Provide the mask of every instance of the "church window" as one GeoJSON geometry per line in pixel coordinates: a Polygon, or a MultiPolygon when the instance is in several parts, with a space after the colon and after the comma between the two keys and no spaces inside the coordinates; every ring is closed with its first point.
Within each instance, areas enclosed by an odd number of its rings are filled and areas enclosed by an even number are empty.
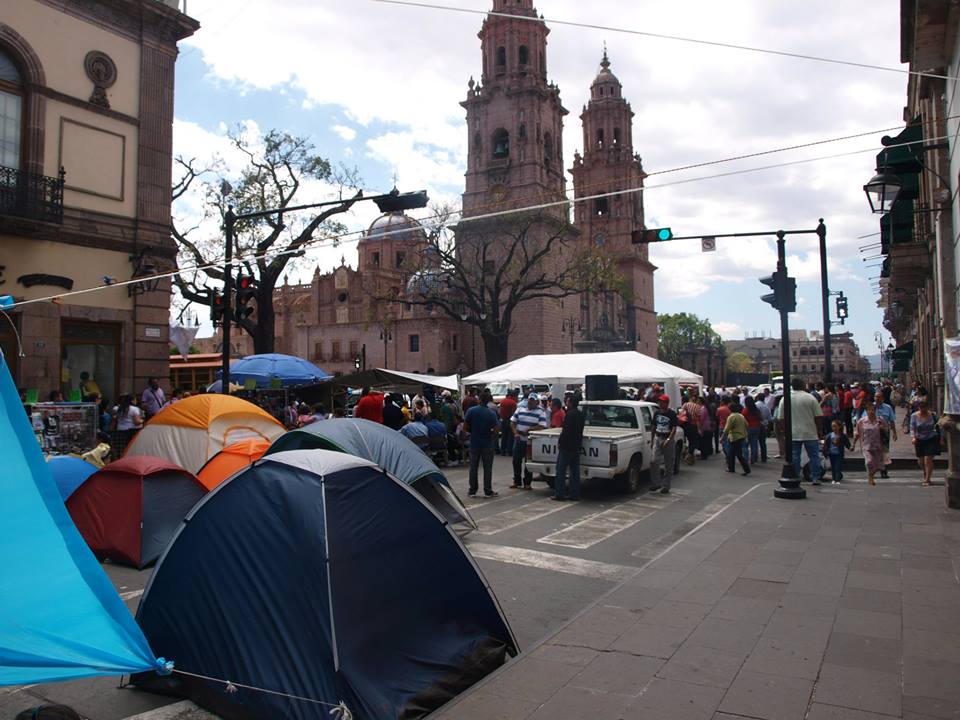
{"type": "Polygon", "coordinates": [[[497,54],[496,58],[497,72],[498,74],[504,72],[506,68],[506,48],[501,46],[497,48],[497,54]]]}
{"type": "Polygon", "coordinates": [[[420,353],[420,336],[417,334],[413,334],[409,336],[409,352],[414,353],[420,353]]]}
{"type": "Polygon", "coordinates": [[[404,251],[396,251],[396,267],[401,269],[404,265],[406,257],[404,251]]]}
{"type": "Polygon", "coordinates": [[[553,159],[553,150],[554,150],[552,137],[550,133],[546,133],[544,137],[544,152],[545,160],[549,162],[553,159]]]}
{"type": "Polygon", "coordinates": [[[519,61],[520,65],[527,65],[529,62],[529,50],[527,46],[520,46],[519,51],[519,61]]]}
{"type": "Polygon", "coordinates": [[[371,258],[371,263],[374,268],[380,268],[380,252],[373,252],[371,258]]]}
{"type": "Polygon", "coordinates": [[[596,138],[597,148],[601,150],[604,146],[605,140],[605,134],[603,128],[598,128],[596,134],[596,138]]]}
{"type": "Polygon", "coordinates": [[[605,197],[595,198],[594,204],[594,208],[596,216],[607,216],[609,213],[609,205],[608,198],[605,197]]]}
{"type": "Polygon", "coordinates": [[[503,128],[498,128],[493,135],[493,158],[504,158],[509,157],[510,150],[509,143],[509,134],[507,130],[503,128]]]}
{"type": "Polygon", "coordinates": [[[613,142],[614,146],[619,146],[622,140],[621,133],[621,128],[614,128],[613,135],[613,142]]]}
{"type": "Polygon", "coordinates": [[[522,139],[526,138],[527,134],[526,127],[525,123],[521,123],[519,127],[519,137],[522,139]]]}

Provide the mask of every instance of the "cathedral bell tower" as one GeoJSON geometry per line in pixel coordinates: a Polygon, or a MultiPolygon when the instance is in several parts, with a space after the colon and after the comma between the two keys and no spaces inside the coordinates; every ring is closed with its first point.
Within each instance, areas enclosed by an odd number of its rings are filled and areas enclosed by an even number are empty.
{"type": "Polygon", "coordinates": [[[547,37],[550,31],[538,16],[531,0],[493,0],[493,12],[508,14],[515,17],[504,17],[493,14],[486,17],[479,35],[482,45],[482,69],[480,83],[470,79],[467,98],[461,105],[466,109],[469,138],[468,165],[463,203],[464,215],[468,217],[495,209],[563,199],[565,188],[562,146],[563,116],[567,114],[561,103],[559,88],[547,80],[547,37]]]}
{"type": "Polygon", "coordinates": [[[649,261],[646,245],[632,245],[632,233],[644,227],[643,194],[639,192],[587,200],[580,199],[642,187],[645,177],[640,158],[634,151],[632,132],[633,111],[623,96],[621,83],[611,70],[611,64],[605,49],[600,70],[591,87],[590,100],[583,110],[584,154],[576,153],[572,173],[576,200],[575,211],[576,224],[583,234],[583,241],[601,246],[618,259],[618,271],[625,280],[631,297],[626,299],[614,293],[599,293],[582,296],[580,306],[581,339],[575,346],[581,351],[637,350],[655,358],[657,354],[657,326],[654,308],[654,267],[649,261]]]}

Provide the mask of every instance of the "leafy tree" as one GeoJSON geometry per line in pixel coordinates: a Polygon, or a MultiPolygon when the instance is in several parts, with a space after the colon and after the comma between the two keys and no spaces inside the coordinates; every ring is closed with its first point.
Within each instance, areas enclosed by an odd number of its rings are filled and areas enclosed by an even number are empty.
{"type": "Polygon", "coordinates": [[[727,367],[728,371],[738,373],[750,373],[754,371],[754,364],[751,358],[745,352],[739,351],[730,355],[727,360],[727,367]]]}
{"type": "Polygon", "coordinates": [[[675,365],[681,365],[682,351],[689,350],[696,350],[711,346],[722,349],[722,340],[719,334],[714,331],[709,321],[688,313],[679,313],[675,314],[659,314],[658,319],[658,347],[659,359],[675,365]]]}
{"type": "Polygon", "coordinates": [[[560,299],[588,292],[611,291],[625,293],[625,283],[616,270],[616,259],[594,246],[584,247],[578,241],[578,233],[565,217],[542,211],[520,212],[491,219],[459,222],[453,235],[449,230],[449,218],[457,212],[449,206],[435,209],[433,221],[428,226],[428,244],[414,259],[414,272],[403,299],[407,304],[436,307],[447,316],[475,326],[482,342],[487,366],[491,368],[507,361],[511,333],[519,310],[536,299],[560,299]]]}
{"type": "Polygon", "coordinates": [[[293,212],[237,222],[233,256],[244,260],[232,269],[234,278],[240,272],[253,276],[257,282],[255,314],[241,322],[239,326],[253,338],[254,353],[273,353],[275,336],[274,290],[291,260],[302,255],[313,244],[343,233],[346,228],[333,218],[349,210],[362,196],[355,171],[335,167],[317,153],[307,138],[272,129],[261,137],[251,137],[249,133],[234,131],[228,134],[233,146],[246,157],[246,165],[236,177],[226,177],[220,161],[214,159],[209,167],[202,167],[196,158],[175,158],[181,176],[173,185],[172,195],[174,203],[201,185],[205,221],[190,229],[174,221],[172,233],[180,252],[179,265],[203,268],[197,271],[176,276],[175,283],[184,300],[209,306],[212,288],[222,290],[224,239],[222,230],[210,232],[210,225],[221,228],[228,205],[238,214],[310,204],[309,190],[319,185],[335,187],[340,203],[315,214],[310,211],[293,212]]]}

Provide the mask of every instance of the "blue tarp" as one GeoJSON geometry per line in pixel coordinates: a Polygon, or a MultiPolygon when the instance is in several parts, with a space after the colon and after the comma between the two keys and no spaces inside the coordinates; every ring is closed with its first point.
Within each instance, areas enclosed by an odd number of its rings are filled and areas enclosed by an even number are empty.
{"type": "MultiPolygon", "coordinates": [[[[254,379],[260,388],[269,387],[273,380],[279,380],[283,387],[288,387],[315,383],[333,377],[322,369],[304,359],[282,354],[270,353],[268,354],[252,355],[233,362],[230,369],[231,383],[243,385],[247,379],[254,379]]],[[[218,372],[216,377],[220,379],[222,373],[218,372]]]]}
{"type": "Polygon", "coordinates": [[[179,674],[162,678],[153,673],[134,677],[136,685],[189,697],[227,720],[317,720],[330,717],[329,707],[243,688],[240,683],[333,705],[343,700],[356,719],[377,720],[423,717],[492,671],[517,652],[516,642],[485,579],[459,540],[415,492],[367,461],[325,450],[298,450],[270,455],[221,484],[192,510],[157,566],[136,614],[153,647],[175,656],[180,670],[238,683],[234,692],[223,684],[179,674]]]}
{"type": "Polygon", "coordinates": [[[79,458],[71,456],[54,456],[48,460],[47,465],[64,501],[66,501],[85,480],[97,470],[95,466],[79,458]]]}
{"type": "Polygon", "coordinates": [[[153,669],[157,664],[145,637],[71,521],[25,413],[5,361],[0,356],[0,450],[4,459],[4,471],[0,477],[3,499],[0,505],[0,556],[4,564],[0,579],[0,685],[18,685],[105,675],[117,675],[153,669]]]}

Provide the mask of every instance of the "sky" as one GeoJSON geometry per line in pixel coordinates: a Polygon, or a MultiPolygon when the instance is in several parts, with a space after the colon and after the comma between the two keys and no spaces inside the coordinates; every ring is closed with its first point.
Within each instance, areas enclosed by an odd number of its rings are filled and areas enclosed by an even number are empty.
{"type": "MultiPolygon", "coordinates": [[[[614,70],[634,111],[634,147],[649,174],[644,199],[647,227],[670,226],[677,236],[815,228],[820,217],[826,221],[830,287],[850,298],[847,325],[864,354],[876,352],[875,331],[889,342],[870,282],[880,271],[857,248],[877,242],[878,220],[870,213],[862,187],[873,174],[881,137],[902,128],[907,79],[905,74],[642,36],[622,30],[680,36],[900,69],[898,0],[689,0],[673,3],[654,0],[540,0],[537,7],[549,25],[548,68],[568,111],[564,133],[565,168],[584,144],[579,118],[606,44],[614,70]],[[862,133],[864,137],[659,175],[675,168],[862,133]]],[[[224,138],[227,128],[242,127],[253,136],[274,128],[309,136],[322,156],[358,169],[366,194],[386,191],[427,189],[433,201],[457,201],[463,190],[467,143],[463,107],[469,77],[480,78],[480,14],[387,4],[370,0],[188,0],[186,11],[201,23],[200,31],[182,43],[177,65],[174,154],[204,160],[216,153],[230,171],[242,163],[224,138]]],[[[759,299],[769,290],[757,280],[776,269],[775,242],[771,239],[718,239],[716,252],[702,252],[699,240],[654,245],[656,311],[663,313],[690,312],[707,319],[726,340],[761,333],[779,337],[778,313],[759,299]]],[[[798,279],[798,309],[790,318],[791,328],[821,329],[820,262],[816,235],[788,237],[788,269],[798,279]]],[[[290,270],[291,283],[356,259],[356,243],[346,240],[338,248],[315,249],[290,270]]],[[[363,230],[378,214],[373,203],[360,203],[345,221],[351,230],[363,230]]],[[[199,207],[195,195],[173,209],[178,222],[190,224],[199,207]]],[[[484,12],[492,7],[491,0],[442,0],[447,6],[484,12]]],[[[310,199],[330,198],[334,188],[313,187],[310,199]]]]}

